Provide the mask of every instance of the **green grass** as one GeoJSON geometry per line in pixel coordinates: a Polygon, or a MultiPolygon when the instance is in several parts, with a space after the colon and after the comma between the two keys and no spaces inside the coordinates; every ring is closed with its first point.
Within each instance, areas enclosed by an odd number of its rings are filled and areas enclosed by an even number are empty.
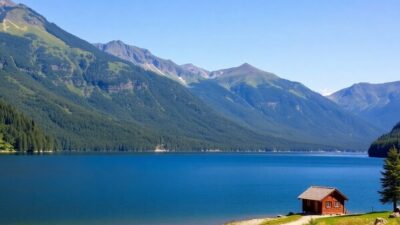
{"type": "Polygon", "coordinates": [[[70,83],[66,83],[66,88],[67,86],[68,90],[82,97],[84,97],[84,91],[81,89],[75,86],[73,85],[75,84],[70,83]]]}
{"type": "Polygon", "coordinates": [[[388,221],[388,225],[398,225],[400,224],[400,220],[399,218],[395,219],[389,219],[389,214],[390,216],[391,212],[379,212],[375,213],[370,213],[358,215],[353,215],[341,216],[326,218],[321,218],[316,220],[316,224],[319,225],[373,225],[375,221],[375,219],[379,217],[384,219],[388,221]]]}
{"type": "Polygon", "coordinates": [[[295,221],[301,218],[301,215],[290,215],[292,216],[288,216],[271,220],[263,222],[263,223],[260,224],[262,225],[278,225],[287,223],[295,221]]]}
{"type": "Polygon", "coordinates": [[[113,72],[113,73],[117,74],[124,70],[127,70],[129,68],[126,64],[119,62],[108,62],[108,67],[109,71],[113,72]]]}
{"type": "Polygon", "coordinates": [[[6,76],[5,78],[12,83],[19,87],[20,90],[23,94],[32,96],[35,95],[35,92],[21,84],[21,83],[12,77],[10,76],[6,76]]]}

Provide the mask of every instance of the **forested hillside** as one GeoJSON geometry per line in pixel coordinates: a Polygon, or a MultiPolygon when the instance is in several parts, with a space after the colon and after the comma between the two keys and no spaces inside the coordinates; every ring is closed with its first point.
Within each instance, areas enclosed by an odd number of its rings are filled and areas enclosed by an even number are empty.
{"type": "Polygon", "coordinates": [[[397,149],[400,149],[400,123],[398,123],[392,130],[392,131],[387,134],[384,135],[379,138],[374,142],[371,145],[368,152],[370,157],[386,157],[388,152],[393,146],[397,147],[397,149]]]}
{"type": "Polygon", "coordinates": [[[126,61],[105,53],[88,43],[66,32],[54,24],[48,22],[45,18],[24,5],[6,5],[0,8],[0,86],[1,90],[0,97],[20,110],[40,124],[47,133],[55,137],[63,150],[132,150],[139,151],[152,150],[158,145],[173,150],[193,150],[216,149],[229,150],[252,149],[268,149],[321,148],[326,146],[306,143],[298,143],[257,133],[220,116],[184,87],[176,82],[146,70],[126,61]]]}
{"type": "Polygon", "coordinates": [[[27,118],[12,107],[0,100],[0,151],[34,152],[52,150],[56,150],[58,147],[55,141],[51,138],[43,133],[38,127],[33,120],[27,118]]]}

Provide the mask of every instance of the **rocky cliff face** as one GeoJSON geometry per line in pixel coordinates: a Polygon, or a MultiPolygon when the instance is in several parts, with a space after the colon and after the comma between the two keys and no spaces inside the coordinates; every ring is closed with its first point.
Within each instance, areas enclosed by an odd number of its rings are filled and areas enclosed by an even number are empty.
{"type": "Polygon", "coordinates": [[[202,68],[201,68],[189,63],[190,64],[187,64],[181,65],[181,67],[190,72],[199,76],[207,79],[208,77],[209,79],[210,72],[202,68]]]}
{"type": "Polygon", "coordinates": [[[196,82],[205,78],[207,78],[208,73],[207,71],[189,64],[181,66],[173,62],[173,61],[160,58],[153,55],[149,50],[126,44],[121,41],[112,41],[106,44],[93,44],[98,48],[103,51],[116,56],[120,58],[133,63],[145,69],[167,77],[184,85],[187,85],[193,82],[196,82]]]}
{"type": "Polygon", "coordinates": [[[0,0],[0,7],[5,7],[3,6],[8,7],[12,7],[17,5],[12,1],[10,0],[0,0]]]}

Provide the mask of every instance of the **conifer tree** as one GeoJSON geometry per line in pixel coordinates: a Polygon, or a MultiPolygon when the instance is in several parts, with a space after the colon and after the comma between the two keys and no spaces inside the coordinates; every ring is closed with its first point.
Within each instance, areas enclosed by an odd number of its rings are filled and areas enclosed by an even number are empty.
{"type": "Polygon", "coordinates": [[[388,155],[384,163],[381,181],[382,189],[383,190],[379,191],[381,197],[380,201],[384,204],[389,203],[393,203],[393,211],[396,211],[398,202],[400,199],[400,155],[396,147],[392,147],[388,153],[388,155]]]}

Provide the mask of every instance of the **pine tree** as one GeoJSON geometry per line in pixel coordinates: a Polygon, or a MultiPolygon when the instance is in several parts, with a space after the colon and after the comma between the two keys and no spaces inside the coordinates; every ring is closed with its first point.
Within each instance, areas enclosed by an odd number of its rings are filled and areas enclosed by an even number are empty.
{"type": "Polygon", "coordinates": [[[393,203],[393,211],[396,211],[398,202],[400,199],[400,155],[396,147],[392,147],[388,153],[388,155],[383,166],[384,170],[382,173],[381,183],[382,185],[382,190],[378,192],[380,193],[381,197],[380,201],[384,204],[389,203],[393,203]]]}

